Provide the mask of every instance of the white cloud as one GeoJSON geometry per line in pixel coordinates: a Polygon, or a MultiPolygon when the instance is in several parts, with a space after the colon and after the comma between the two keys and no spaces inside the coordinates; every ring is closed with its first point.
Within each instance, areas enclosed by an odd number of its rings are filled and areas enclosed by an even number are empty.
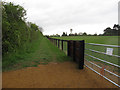
{"type": "Polygon", "coordinates": [[[113,25],[118,23],[118,0],[3,0],[6,1],[11,1],[17,4],[19,4],[23,6],[27,11],[28,22],[29,21],[34,22],[38,25],[43,27],[44,29],[44,34],[56,34],[56,33],[60,34],[64,31],[69,33],[70,28],[74,28],[73,29],[74,32],[78,32],[97,33],[102,33],[105,28],[109,26],[112,27],[113,25]]]}

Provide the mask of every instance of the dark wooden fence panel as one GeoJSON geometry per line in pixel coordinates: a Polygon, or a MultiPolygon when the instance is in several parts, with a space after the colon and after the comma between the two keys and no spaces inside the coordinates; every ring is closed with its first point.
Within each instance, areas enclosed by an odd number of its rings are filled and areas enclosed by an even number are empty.
{"type": "Polygon", "coordinates": [[[63,51],[63,40],[61,40],[61,47],[63,51]]]}
{"type": "Polygon", "coordinates": [[[58,40],[58,48],[60,48],[60,40],[58,40]]]}
{"type": "Polygon", "coordinates": [[[67,50],[68,54],[67,52],[68,56],[71,56],[70,53],[71,55],[70,50],[70,41],[67,41],[67,50]]]}
{"type": "Polygon", "coordinates": [[[84,54],[85,44],[84,40],[79,41],[71,40],[63,40],[50,38],[48,37],[49,40],[53,43],[54,43],[59,49],[61,45],[61,47],[62,51],[64,47],[63,42],[67,42],[67,55],[71,57],[73,60],[73,61],[77,62],[78,66],[79,69],[83,69],[84,67],[84,54]]]}

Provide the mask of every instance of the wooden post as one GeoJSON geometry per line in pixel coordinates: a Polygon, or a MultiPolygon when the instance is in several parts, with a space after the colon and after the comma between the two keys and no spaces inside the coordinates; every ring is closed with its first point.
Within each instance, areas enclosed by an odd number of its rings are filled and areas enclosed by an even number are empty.
{"type": "Polygon", "coordinates": [[[61,40],[61,45],[63,51],[63,40],[61,40]]]}
{"type": "Polygon", "coordinates": [[[53,39],[51,38],[52,43],[53,43],[53,39]]]}
{"type": "Polygon", "coordinates": [[[52,43],[54,44],[54,39],[52,39],[52,43]]]}
{"type": "Polygon", "coordinates": [[[60,40],[58,38],[58,47],[59,49],[59,44],[60,40]]]}
{"type": "Polygon", "coordinates": [[[55,44],[55,38],[54,40],[54,46],[55,44]]]}
{"type": "Polygon", "coordinates": [[[76,41],[73,41],[73,61],[76,61],[76,41]]]}
{"type": "Polygon", "coordinates": [[[56,43],[56,47],[57,45],[57,39],[55,39],[56,43]]]}
{"type": "Polygon", "coordinates": [[[52,39],[50,37],[50,39],[52,43],[52,39]]]}
{"type": "Polygon", "coordinates": [[[80,41],[79,42],[80,45],[79,50],[79,56],[80,54],[79,59],[79,69],[83,69],[84,67],[84,51],[85,45],[84,44],[84,40],[80,41]]]}
{"type": "Polygon", "coordinates": [[[70,41],[67,41],[67,55],[70,56],[70,41]]]}

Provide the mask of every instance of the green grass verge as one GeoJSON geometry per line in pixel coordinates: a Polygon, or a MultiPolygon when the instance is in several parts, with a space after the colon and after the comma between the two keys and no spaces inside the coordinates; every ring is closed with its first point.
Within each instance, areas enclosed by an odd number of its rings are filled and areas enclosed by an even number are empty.
{"type": "Polygon", "coordinates": [[[44,64],[45,65],[49,63],[50,62],[59,62],[70,61],[71,59],[71,58],[65,55],[66,54],[50,42],[47,38],[43,37],[38,41],[33,43],[31,49],[32,50],[28,53],[22,53],[22,50],[21,52],[20,50],[21,53],[12,53],[8,56],[10,57],[4,58],[4,60],[6,59],[10,58],[11,59],[10,61],[12,62],[9,62],[6,60],[6,62],[3,62],[3,68],[4,66],[3,71],[5,71],[14,70],[23,68],[28,67],[36,67],[40,64],[44,64]],[[12,64],[9,64],[10,63],[12,64]]]}

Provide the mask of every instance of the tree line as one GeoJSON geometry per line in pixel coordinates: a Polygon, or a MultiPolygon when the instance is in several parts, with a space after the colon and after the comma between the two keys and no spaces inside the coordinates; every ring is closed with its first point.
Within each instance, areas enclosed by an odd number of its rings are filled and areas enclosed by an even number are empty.
{"type": "MultiPolygon", "coordinates": [[[[102,31],[105,33],[101,34],[96,34],[98,33],[92,34],[88,34],[85,32],[81,33],[83,32],[77,33],[72,33],[73,29],[70,29],[70,34],[67,34],[67,32],[63,32],[61,36],[120,36],[120,25],[118,24],[114,24],[113,28],[108,27],[102,31]]],[[[60,35],[58,34],[54,35],[50,35],[50,36],[55,37],[60,37],[60,35]]]]}
{"type": "Polygon", "coordinates": [[[120,36],[120,25],[118,24],[114,24],[113,28],[107,27],[104,31],[103,36],[120,36]]]}
{"type": "Polygon", "coordinates": [[[102,31],[105,33],[97,35],[97,33],[93,34],[87,34],[86,32],[82,33],[83,32],[78,33],[74,33],[73,35],[72,31],[74,30],[70,29],[70,32],[72,32],[68,35],[67,35],[67,31],[66,34],[64,31],[62,35],[63,36],[118,36],[120,35],[120,25],[118,24],[114,24],[113,28],[108,27],[102,31]]]}
{"type": "Polygon", "coordinates": [[[40,35],[42,35],[42,28],[38,26],[34,23],[30,22],[26,22],[26,17],[25,19],[26,14],[26,10],[21,6],[20,5],[16,5],[10,2],[11,3],[6,2],[2,2],[2,52],[3,56],[12,52],[16,52],[18,48],[24,50],[22,51],[28,52],[29,48],[28,45],[33,42],[39,39],[40,35]]]}

